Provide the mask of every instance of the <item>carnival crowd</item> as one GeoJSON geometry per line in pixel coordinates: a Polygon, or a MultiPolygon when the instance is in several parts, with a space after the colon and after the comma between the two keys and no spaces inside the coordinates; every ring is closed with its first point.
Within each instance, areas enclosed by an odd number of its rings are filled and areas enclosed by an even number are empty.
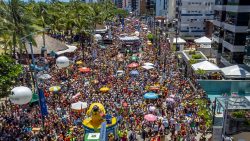
{"type": "MultiPolygon", "coordinates": [[[[121,26],[112,26],[113,44],[101,49],[97,43],[92,43],[90,48],[84,48],[84,53],[80,47],[74,53],[67,53],[66,55],[73,63],[65,69],[58,69],[55,64],[55,59],[48,59],[50,66],[48,72],[52,78],[42,82],[44,89],[49,115],[44,118],[44,128],[41,116],[39,106],[37,102],[20,106],[12,104],[8,99],[0,104],[0,140],[5,141],[55,141],[80,141],[84,140],[84,130],[82,126],[82,122],[87,116],[85,111],[75,111],[71,109],[70,105],[75,102],[80,101],[90,104],[94,102],[102,103],[105,107],[107,113],[118,118],[118,133],[119,140],[124,141],[148,140],[163,141],[168,140],[175,141],[179,140],[188,141],[196,141],[196,134],[206,135],[207,128],[205,118],[198,115],[199,106],[191,102],[196,98],[202,98],[206,94],[201,90],[194,92],[187,78],[183,76],[178,67],[178,62],[175,53],[170,50],[169,44],[165,38],[160,39],[161,54],[168,56],[165,60],[160,56],[155,55],[158,50],[153,46],[147,44],[147,36],[149,29],[146,24],[135,18],[128,18],[124,31],[121,26]],[[141,45],[139,51],[135,53],[128,51],[122,54],[118,51],[121,45],[118,39],[119,34],[125,34],[130,35],[136,31],[133,25],[137,24],[145,28],[140,30],[141,45]],[[148,92],[153,92],[159,95],[159,99],[146,99],[142,96],[148,92]],[[143,117],[147,114],[152,114],[158,117],[155,121],[148,121],[143,117]],[[141,67],[146,61],[154,64],[153,69],[148,70],[141,67]],[[61,90],[57,92],[48,91],[51,86],[60,86],[61,90]],[[91,69],[90,73],[78,71],[79,67],[87,67],[91,69]],[[130,68],[126,66],[134,62],[138,64],[138,67],[130,68]],[[107,92],[101,92],[100,88],[105,86],[111,89],[107,92]],[[136,70],[140,73],[137,76],[131,75],[131,70],[136,70]],[[123,70],[124,74],[120,76],[116,75],[118,70],[123,70]],[[139,60],[132,61],[130,56],[135,56],[139,60]],[[169,140],[166,136],[170,136],[169,140]],[[163,61],[166,61],[164,66],[163,61]],[[81,63],[75,63],[81,61],[81,63]]],[[[23,84],[31,88],[32,84],[28,78],[23,84]]],[[[114,135],[110,134],[108,140],[115,140],[114,135]]]]}

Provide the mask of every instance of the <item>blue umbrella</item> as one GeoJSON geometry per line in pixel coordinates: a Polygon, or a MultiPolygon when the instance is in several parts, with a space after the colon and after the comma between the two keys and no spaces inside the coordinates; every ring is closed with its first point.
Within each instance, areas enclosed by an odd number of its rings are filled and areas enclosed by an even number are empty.
{"type": "Polygon", "coordinates": [[[159,97],[158,94],[157,94],[153,92],[149,92],[147,93],[146,93],[142,96],[146,99],[157,99],[159,97]]]}
{"type": "Polygon", "coordinates": [[[139,72],[136,70],[132,70],[130,73],[130,75],[136,75],[134,76],[139,75],[139,72]]]}

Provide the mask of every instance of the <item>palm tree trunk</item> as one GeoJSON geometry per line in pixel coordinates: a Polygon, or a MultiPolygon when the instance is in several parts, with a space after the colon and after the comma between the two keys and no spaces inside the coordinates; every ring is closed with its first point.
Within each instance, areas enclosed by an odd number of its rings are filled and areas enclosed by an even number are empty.
{"type": "Polygon", "coordinates": [[[13,58],[17,59],[16,58],[16,54],[15,56],[16,52],[16,35],[14,31],[13,35],[13,39],[12,37],[13,43],[13,49],[12,47],[13,51],[12,54],[13,58]]]}

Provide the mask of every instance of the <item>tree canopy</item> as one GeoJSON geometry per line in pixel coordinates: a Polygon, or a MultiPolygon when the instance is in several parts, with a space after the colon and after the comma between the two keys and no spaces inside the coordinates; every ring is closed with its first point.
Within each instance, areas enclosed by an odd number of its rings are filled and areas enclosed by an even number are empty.
{"type": "MultiPolygon", "coordinates": [[[[31,33],[39,31],[44,30],[48,33],[55,34],[59,34],[73,37],[73,35],[90,35],[95,28],[97,24],[103,24],[107,21],[113,20],[117,15],[124,17],[128,15],[126,11],[116,8],[114,4],[111,1],[107,0],[96,3],[85,3],[79,0],[73,0],[69,2],[51,1],[50,3],[42,2],[33,2],[35,1],[24,2],[20,0],[11,0],[7,1],[0,1],[0,22],[0,31],[0,43],[4,48],[5,52],[9,54],[15,54],[16,50],[20,50],[19,52],[26,51],[22,42],[21,38],[31,33]]],[[[35,41],[31,38],[29,38],[30,41],[35,41]]]]}
{"type": "Polygon", "coordinates": [[[15,81],[19,76],[22,72],[22,68],[21,65],[17,64],[16,63],[14,59],[7,55],[0,55],[0,97],[2,97],[8,95],[12,86],[17,82],[15,81]]]}

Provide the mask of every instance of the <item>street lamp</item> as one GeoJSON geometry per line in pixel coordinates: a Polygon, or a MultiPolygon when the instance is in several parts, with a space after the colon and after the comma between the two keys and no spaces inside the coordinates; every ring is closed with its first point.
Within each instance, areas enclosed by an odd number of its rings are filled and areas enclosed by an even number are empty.
{"type": "Polygon", "coordinates": [[[176,51],[179,51],[178,42],[177,43],[178,33],[178,19],[174,19],[173,22],[174,25],[175,23],[175,27],[176,35],[175,33],[176,43],[176,51]]]}
{"type": "MultiPolygon", "coordinates": [[[[39,99],[39,103],[42,120],[42,127],[44,127],[44,117],[48,115],[48,112],[45,98],[43,90],[43,85],[38,83],[41,81],[38,81],[37,73],[40,71],[41,71],[41,69],[36,66],[36,62],[34,56],[32,44],[32,42],[29,42],[31,54],[32,60],[32,64],[30,65],[35,67],[33,68],[34,72],[34,78],[36,83],[33,84],[35,84],[35,88],[38,94],[39,99]]],[[[57,64],[60,68],[67,67],[69,64],[69,59],[66,57],[61,56],[61,57],[62,58],[58,57],[59,58],[57,62],[62,62],[57,64]],[[59,64],[61,65],[58,65],[59,64]]],[[[40,32],[44,32],[46,29],[40,31],[34,32],[28,35],[21,38],[21,39],[24,43],[26,39],[27,38],[34,35],[35,34],[40,32]]],[[[44,70],[44,66],[43,68],[42,70],[44,70]]],[[[16,93],[11,93],[14,94],[16,93]]],[[[45,38],[43,39],[45,40],[45,38]]],[[[43,42],[45,43],[45,41],[43,42]]]]}

